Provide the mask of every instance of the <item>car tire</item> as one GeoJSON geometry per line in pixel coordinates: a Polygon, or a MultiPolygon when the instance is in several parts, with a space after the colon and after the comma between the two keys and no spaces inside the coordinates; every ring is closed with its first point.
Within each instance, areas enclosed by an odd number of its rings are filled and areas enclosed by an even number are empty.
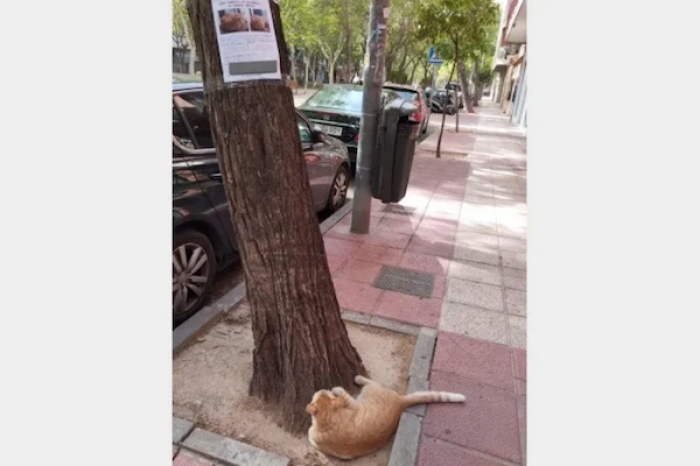
{"type": "Polygon", "coordinates": [[[190,317],[201,308],[203,303],[212,287],[216,273],[216,256],[211,242],[206,235],[196,230],[188,229],[177,232],[174,236],[172,260],[173,266],[173,323],[180,323],[190,317]]]}
{"type": "Polygon", "coordinates": [[[327,206],[327,211],[332,213],[340,209],[345,203],[350,181],[349,171],[345,165],[341,165],[338,169],[335,175],[332,183],[330,187],[327,206]]]}

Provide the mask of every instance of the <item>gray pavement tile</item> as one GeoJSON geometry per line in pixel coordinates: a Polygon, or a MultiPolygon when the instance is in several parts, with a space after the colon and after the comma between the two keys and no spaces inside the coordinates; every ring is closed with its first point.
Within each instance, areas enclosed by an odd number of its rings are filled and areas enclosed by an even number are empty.
{"type": "Polygon", "coordinates": [[[506,288],[505,292],[506,298],[505,297],[507,312],[510,314],[514,314],[525,317],[526,315],[526,293],[525,291],[510,289],[506,288]]]}
{"type": "Polygon", "coordinates": [[[513,268],[524,270],[527,268],[526,261],[526,254],[522,253],[517,253],[505,251],[501,251],[501,257],[503,262],[503,266],[513,268]]]}
{"type": "Polygon", "coordinates": [[[499,265],[500,262],[498,250],[480,246],[461,246],[456,244],[454,248],[454,253],[453,258],[456,260],[478,262],[495,265],[499,265]]]}
{"type": "Polygon", "coordinates": [[[510,330],[511,346],[526,349],[526,318],[522,317],[509,315],[508,318],[508,323],[510,330]]]}
{"type": "Polygon", "coordinates": [[[488,284],[477,283],[453,277],[448,277],[446,300],[458,303],[476,306],[487,309],[503,312],[504,310],[502,290],[501,287],[488,284]]]}
{"type": "Polygon", "coordinates": [[[456,333],[469,337],[493,342],[508,345],[508,339],[506,315],[498,312],[452,302],[446,301],[443,306],[440,323],[440,330],[456,333]]]}
{"type": "Polygon", "coordinates": [[[451,261],[448,271],[448,276],[454,277],[481,283],[496,285],[500,286],[502,282],[501,279],[501,275],[498,266],[483,263],[468,261],[451,261]]]}
{"type": "Polygon", "coordinates": [[[498,249],[498,236],[481,233],[470,231],[458,231],[455,238],[455,246],[469,247],[474,246],[494,249],[498,249]]]}
{"type": "Polygon", "coordinates": [[[503,278],[504,286],[507,288],[524,291],[526,291],[526,270],[511,268],[507,267],[503,267],[502,271],[503,273],[503,278]]]}

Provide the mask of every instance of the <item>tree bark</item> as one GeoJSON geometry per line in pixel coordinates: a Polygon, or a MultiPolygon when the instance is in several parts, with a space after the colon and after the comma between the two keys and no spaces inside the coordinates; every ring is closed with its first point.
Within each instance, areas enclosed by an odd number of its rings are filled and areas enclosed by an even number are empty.
{"type": "Polygon", "coordinates": [[[480,95],[478,91],[480,84],[478,73],[478,66],[476,60],[475,60],[472,67],[472,79],[475,85],[475,93],[471,97],[472,102],[474,106],[478,106],[479,103],[480,95]]]}
{"type": "Polygon", "coordinates": [[[307,52],[305,52],[305,90],[308,90],[309,84],[309,76],[310,58],[307,52]]]}
{"type": "MultiPolygon", "coordinates": [[[[254,343],[253,372],[249,393],[273,405],[280,416],[281,424],[291,432],[299,433],[309,427],[310,419],[304,408],[316,390],[336,386],[352,387],[354,375],[366,373],[362,361],[350,341],[340,313],[316,216],[298,129],[291,90],[280,80],[258,80],[224,86],[210,0],[189,0],[188,6],[202,63],[205,94],[211,117],[213,134],[232,219],[237,235],[246,282],[247,296],[251,306],[254,343]]],[[[290,68],[277,4],[271,2],[272,18],[277,33],[283,78],[290,68]]]]}
{"type": "Polygon", "coordinates": [[[331,62],[329,60],[329,67],[328,71],[329,79],[329,84],[334,84],[335,74],[335,67],[336,63],[335,61],[331,62]]]}
{"type": "Polygon", "coordinates": [[[463,101],[467,109],[468,113],[475,113],[470,96],[468,84],[469,84],[467,76],[466,68],[462,59],[458,59],[458,70],[460,78],[461,85],[463,89],[463,101]]]}
{"type": "Polygon", "coordinates": [[[188,74],[191,75],[195,75],[196,73],[195,69],[196,55],[196,48],[193,43],[190,46],[189,60],[188,67],[188,74]]]}

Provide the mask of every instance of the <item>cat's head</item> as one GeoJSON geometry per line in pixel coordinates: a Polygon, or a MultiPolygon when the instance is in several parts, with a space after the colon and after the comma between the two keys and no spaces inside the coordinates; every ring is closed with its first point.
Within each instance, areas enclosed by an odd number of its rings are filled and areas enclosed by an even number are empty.
{"type": "Polygon", "coordinates": [[[314,394],[310,403],[305,408],[306,412],[315,417],[320,416],[333,411],[343,403],[343,400],[335,396],[330,390],[319,390],[314,394]]]}

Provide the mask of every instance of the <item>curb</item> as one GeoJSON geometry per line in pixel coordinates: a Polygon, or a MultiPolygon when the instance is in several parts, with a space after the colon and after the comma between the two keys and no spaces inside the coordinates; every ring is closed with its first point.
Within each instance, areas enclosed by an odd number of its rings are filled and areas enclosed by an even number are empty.
{"type": "MultiPolygon", "coordinates": [[[[173,416],[173,448],[183,448],[216,460],[230,466],[288,466],[292,460],[195,427],[193,423],[173,416]]],[[[433,358],[438,330],[397,321],[341,309],[343,320],[410,335],[417,337],[412,360],[409,370],[406,393],[427,390],[429,386],[429,373],[433,358]]],[[[198,335],[221,319],[227,310],[240,303],[245,296],[245,282],[242,282],[213,304],[204,308],[173,331],[173,356],[180,352],[198,335]]],[[[422,422],[426,409],[425,405],[411,407],[402,413],[395,436],[387,466],[415,466],[417,460],[422,422]]],[[[351,201],[320,224],[321,233],[325,234],[353,209],[351,201]]]]}
{"type": "MultiPolygon", "coordinates": [[[[246,293],[245,281],[244,280],[222,297],[210,305],[203,308],[176,328],[173,332],[173,356],[175,356],[183,349],[191,343],[193,339],[218,322],[230,308],[237,306],[245,297],[246,293]]],[[[352,202],[347,202],[346,204],[320,224],[321,235],[324,234],[339,222],[352,210],[352,202]]]]}
{"type": "MultiPolygon", "coordinates": [[[[185,437],[181,439],[177,446],[210,459],[218,461],[228,466],[287,466],[291,463],[290,459],[222,436],[199,428],[194,428],[185,437]]],[[[173,416],[173,424],[189,422],[173,416]]]]}

